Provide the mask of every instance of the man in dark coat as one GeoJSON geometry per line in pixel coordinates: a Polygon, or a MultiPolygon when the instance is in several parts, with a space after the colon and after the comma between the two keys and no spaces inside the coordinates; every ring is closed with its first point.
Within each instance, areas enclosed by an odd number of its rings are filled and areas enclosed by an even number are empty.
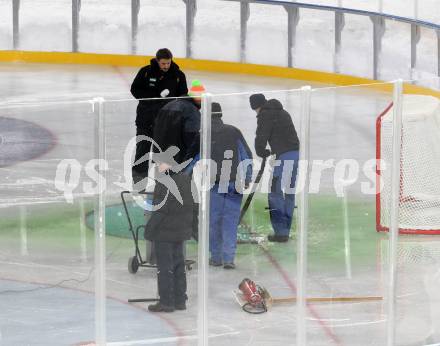
{"type": "Polygon", "coordinates": [[[219,103],[212,102],[211,148],[211,158],[216,164],[217,170],[212,173],[215,174],[213,186],[210,193],[210,239],[209,243],[211,257],[210,258],[210,265],[215,266],[219,266],[223,265],[224,269],[234,269],[235,265],[234,260],[236,251],[237,237],[237,230],[240,213],[240,208],[243,196],[242,192],[243,188],[251,183],[252,175],[252,154],[240,130],[232,125],[226,124],[222,121],[222,110],[219,103]],[[246,164],[245,160],[249,160],[246,164]]]}
{"type": "Polygon", "coordinates": [[[177,99],[165,105],[159,112],[154,126],[155,139],[162,152],[153,154],[153,160],[158,166],[153,201],[153,206],[162,206],[154,212],[146,226],[145,239],[152,241],[155,250],[158,270],[158,286],[160,299],[158,303],[149,305],[148,309],[152,312],[172,312],[176,309],[185,311],[187,298],[186,291],[186,278],[184,252],[184,241],[190,239],[193,232],[194,203],[191,190],[191,175],[193,166],[198,157],[200,149],[200,111],[200,98],[177,99]]]}
{"type": "Polygon", "coordinates": [[[193,203],[191,189],[191,176],[184,173],[168,174],[168,176],[176,185],[178,189],[179,195],[175,196],[165,184],[157,182],[154,190],[153,205],[158,206],[164,201],[166,202],[158,210],[154,211],[146,227],[145,238],[153,242],[154,250],[156,255],[159,295],[160,299],[159,302],[148,307],[149,311],[156,312],[171,312],[175,310],[185,310],[187,297],[186,293],[187,285],[186,280],[184,250],[184,241],[189,240],[192,234],[193,203]]]}
{"type": "Polygon", "coordinates": [[[271,223],[275,234],[267,236],[269,241],[278,242],[284,242],[288,241],[291,227],[295,200],[295,195],[292,190],[295,186],[298,166],[299,154],[299,140],[293,123],[290,114],[284,110],[282,104],[276,99],[267,100],[263,94],[254,94],[250,96],[250,107],[257,112],[257,126],[255,142],[255,146],[256,154],[261,157],[267,157],[273,153],[276,159],[273,174],[270,192],[268,196],[271,223]],[[289,179],[283,178],[283,175],[287,175],[289,179]],[[268,143],[270,150],[266,148],[268,143]]]}
{"type": "MultiPolygon", "coordinates": [[[[172,61],[172,54],[170,50],[166,48],[162,48],[157,51],[155,58],[151,59],[150,65],[142,67],[136,76],[131,86],[131,94],[140,101],[137,108],[136,125],[136,136],[147,136],[154,139],[153,129],[156,116],[163,105],[170,101],[165,98],[184,96],[188,91],[185,74],[180,70],[178,65],[172,61]]],[[[135,184],[148,176],[149,163],[149,158],[146,154],[150,153],[151,143],[149,140],[145,140],[139,139],[136,146],[135,162],[132,169],[133,181],[135,184]]]]}

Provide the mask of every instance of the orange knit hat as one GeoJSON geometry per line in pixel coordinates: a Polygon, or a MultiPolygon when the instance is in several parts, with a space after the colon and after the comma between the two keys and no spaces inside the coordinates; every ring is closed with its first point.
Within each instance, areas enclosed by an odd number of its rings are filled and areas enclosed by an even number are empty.
{"type": "Polygon", "coordinates": [[[201,95],[207,91],[205,89],[200,80],[195,79],[197,80],[193,80],[191,86],[190,90],[188,91],[188,95],[194,97],[201,97],[201,95]]]}

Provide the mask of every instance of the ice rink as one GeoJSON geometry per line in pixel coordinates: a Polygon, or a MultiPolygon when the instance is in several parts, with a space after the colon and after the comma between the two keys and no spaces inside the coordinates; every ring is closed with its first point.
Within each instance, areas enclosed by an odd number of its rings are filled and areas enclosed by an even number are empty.
{"type": "MultiPolygon", "coordinates": [[[[147,303],[126,303],[129,298],[157,297],[156,273],[154,268],[140,268],[136,275],[128,272],[127,261],[135,252],[119,194],[129,186],[124,170],[124,153],[135,132],[134,120],[137,101],[130,96],[130,84],[138,69],[127,67],[1,63],[0,144],[0,345],[88,345],[94,340],[95,286],[93,212],[94,199],[87,189],[95,183],[87,173],[87,166],[94,157],[95,133],[94,110],[89,100],[95,97],[104,97],[106,152],[108,164],[106,199],[106,287],[107,345],[196,345],[198,324],[197,289],[198,271],[197,262],[188,273],[188,309],[170,314],[147,312],[147,303]],[[70,185],[63,184],[62,164],[71,164],[70,185]],[[74,167],[79,167],[77,180],[73,176],[74,167]]],[[[308,84],[314,88],[311,98],[310,155],[322,173],[310,196],[309,215],[307,297],[341,297],[356,298],[380,297],[380,300],[308,302],[306,314],[308,345],[386,345],[387,335],[388,234],[376,233],[374,176],[368,162],[376,158],[375,136],[376,117],[393,101],[390,84],[357,86],[336,88],[322,84],[310,84],[303,81],[195,71],[186,71],[188,81],[199,78],[223,109],[223,121],[239,127],[252,150],[256,126],[255,114],[249,107],[248,98],[251,93],[262,90],[267,97],[281,100],[299,130],[300,94],[296,89],[308,84]],[[359,166],[355,177],[348,177],[343,164],[345,159],[355,159],[359,166]],[[338,182],[354,178],[354,182],[342,187],[338,182]],[[338,167],[343,170],[337,179],[338,167]]],[[[210,345],[295,345],[298,312],[294,303],[274,304],[267,313],[255,315],[244,312],[231,294],[243,278],[248,277],[268,289],[274,297],[294,297],[297,289],[296,226],[293,226],[290,242],[282,243],[238,244],[235,271],[209,267],[208,320],[210,345]]],[[[440,345],[440,238],[420,236],[400,236],[399,243],[396,327],[397,345],[440,345]]],[[[265,236],[271,232],[264,189],[270,176],[268,171],[245,220],[254,234],[265,236]]],[[[191,240],[187,245],[187,258],[197,261],[197,244],[191,240]]],[[[143,220],[142,213],[130,200],[130,210],[138,222],[143,220]]],[[[140,247],[143,253],[146,245],[141,239],[140,247]]]]}

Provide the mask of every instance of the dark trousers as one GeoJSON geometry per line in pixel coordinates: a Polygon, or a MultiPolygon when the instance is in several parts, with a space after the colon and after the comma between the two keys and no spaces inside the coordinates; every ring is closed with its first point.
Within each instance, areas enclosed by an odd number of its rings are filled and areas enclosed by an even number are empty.
{"type": "Polygon", "coordinates": [[[160,299],[160,303],[165,306],[172,307],[176,305],[184,304],[187,298],[186,291],[187,287],[184,254],[183,247],[184,242],[168,242],[154,241],[157,263],[158,287],[160,299]]]}
{"type": "Polygon", "coordinates": [[[151,127],[145,128],[136,127],[136,134],[137,138],[136,145],[135,162],[139,160],[145,160],[142,162],[137,164],[133,163],[132,172],[133,181],[135,184],[148,176],[149,162],[149,155],[151,148],[151,140],[138,138],[138,136],[146,136],[153,139],[153,126],[149,126],[151,127]]]}

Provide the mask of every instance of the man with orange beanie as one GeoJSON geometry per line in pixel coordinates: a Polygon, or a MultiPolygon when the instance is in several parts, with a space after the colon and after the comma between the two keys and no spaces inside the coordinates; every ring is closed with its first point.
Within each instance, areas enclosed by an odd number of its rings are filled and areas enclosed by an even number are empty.
{"type": "Polygon", "coordinates": [[[168,188],[158,181],[155,187],[153,201],[155,205],[165,200],[163,206],[152,214],[145,231],[145,239],[152,241],[156,252],[159,298],[159,302],[148,306],[150,312],[172,312],[176,310],[185,310],[187,297],[186,292],[187,287],[185,267],[184,248],[184,241],[189,240],[193,234],[195,222],[195,209],[191,189],[191,180],[192,168],[199,157],[200,147],[200,114],[201,96],[205,89],[201,83],[195,80],[188,94],[192,97],[176,99],[166,104],[159,112],[155,122],[154,131],[155,140],[160,148],[161,154],[152,156],[158,167],[158,174],[165,175],[168,180],[172,179],[180,194],[182,201],[178,201],[168,188]],[[175,153],[172,158],[162,154],[167,151],[175,153]],[[168,150],[177,146],[178,150],[168,150]]]}

